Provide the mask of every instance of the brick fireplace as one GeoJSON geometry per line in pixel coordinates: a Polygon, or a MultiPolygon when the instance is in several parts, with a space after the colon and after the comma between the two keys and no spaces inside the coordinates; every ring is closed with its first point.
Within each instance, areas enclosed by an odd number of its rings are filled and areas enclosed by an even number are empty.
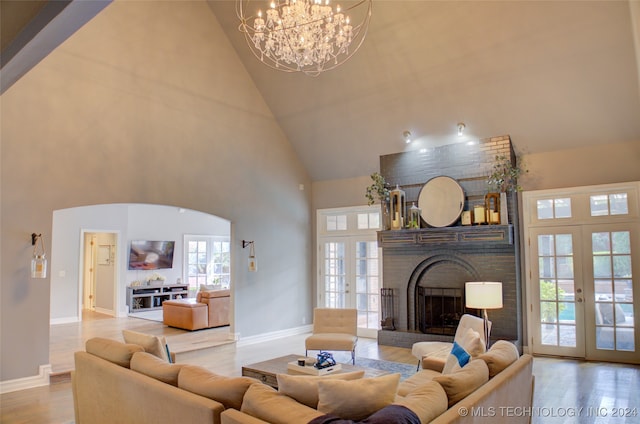
{"type": "MultiPolygon", "coordinates": [[[[502,339],[511,340],[521,347],[522,341],[520,257],[518,226],[517,197],[511,194],[508,201],[509,225],[484,225],[462,226],[459,221],[448,227],[427,228],[423,221],[421,229],[390,230],[378,232],[378,242],[383,252],[383,279],[387,296],[386,303],[393,302],[393,324],[380,331],[378,337],[379,344],[407,347],[418,341],[436,340],[451,341],[461,312],[479,315],[479,311],[464,308],[464,283],[470,281],[499,281],[503,283],[503,308],[489,311],[489,318],[493,323],[492,340],[502,339]]],[[[429,179],[443,175],[455,178],[465,191],[465,210],[473,209],[474,204],[484,203],[484,196],[487,191],[486,181],[497,155],[514,156],[509,136],[482,140],[475,146],[459,145],[441,146],[425,153],[410,152],[381,156],[381,173],[391,186],[399,185],[406,193],[407,205],[417,201],[420,190],[429,179]]]]}

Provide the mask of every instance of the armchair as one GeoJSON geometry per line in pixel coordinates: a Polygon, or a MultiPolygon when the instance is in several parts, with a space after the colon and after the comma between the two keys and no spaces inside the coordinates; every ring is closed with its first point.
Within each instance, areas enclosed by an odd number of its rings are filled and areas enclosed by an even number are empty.
{"type": "Polygon", "coordinates": [[[162,302],[163,312],[163,323],[168,326],[189,330],[193,330],[230,325],[230,321],[229,317],[230,305],[230,290],[202,290],[197,293],[197,297],[184,299],[169,300],[162,302]]]}
{"type": "Polygon", "coordinates": [[[309,350],[328,351],[351,351],[352,363],[355,364],[355,351],[357,340],[357,309],[314,308],[313,330],[313,334],[305,339],[306,356],[309,350]]]}
{"type": "MultiPolygon", "coordinates": [[[[425,368],[431,369],[437,371],[441,371],[452,348],[453,342],[442,342],[434,341],[432,342],[418,342],[413,344],[412,349],[412,355],[418,359],[418,370],[421,365],[425,368]]],[[[466,331],[470,328],[480,334],[480,337],[486,346],[484,323],[484,319],[468,314],[463,314],[459,322],[454,337],[454,341],[460,343],[466,331]]],[[[487,321],[489,333],[490,335],[491,322],[487,321]]]]}

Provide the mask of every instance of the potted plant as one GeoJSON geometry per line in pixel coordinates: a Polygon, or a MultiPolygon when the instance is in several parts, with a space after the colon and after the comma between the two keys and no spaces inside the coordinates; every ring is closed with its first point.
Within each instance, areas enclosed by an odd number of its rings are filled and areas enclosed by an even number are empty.
{"type": "Polygon", "coordinates": [[[509,157],[504,155],[497,155],[493,167],[492,171],[487,182],[491,192],[505,193],[509,192],[522,191],[522,187],[518,183],[518,178],[523,174],[529,172],[522,164],[520,166],[521,160],[518,156],[514,165],[509,157]]]}
{"type": "Polygon", "coordinates": [[[383,221],[383,229],[388,229],[387,220],[388,215],[389,195],[390,191],[384,177],[380,173],[376,172],[370,175],[373,182],[371,185],[366,188],[365,198],[367,198],[369,207],[370,206],[375,203],[376,200],[380,201],[383,221]]]}
{"type": "Polygon", "coordinates": [[[502,155],[497,155],[490,175],[487,182],[489,187],[489,192],[500,193],[500,222],[503,226],[508,224],[508,212],[507,197],[506,193],[512,193],[522,191],[522,187],[518,183],[518,178],[523,174],[529,172],[522,164],[521,158],[517,157],[515,163],[512,162],[510,156],[502,155]]]}

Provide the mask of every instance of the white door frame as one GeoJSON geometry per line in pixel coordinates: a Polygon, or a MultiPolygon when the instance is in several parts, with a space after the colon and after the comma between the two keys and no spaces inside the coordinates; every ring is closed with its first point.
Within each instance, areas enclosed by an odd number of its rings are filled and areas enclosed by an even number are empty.
{"type": "MultiPolygon", "coordinates": [[[[363,206],[327,209],[317,210],[317,279],[316,293],[317,305],[325,305],[324,273],[323,269],[324,263],[324,247],[326,242],[343,242],[345,246],[345,272],[347,280],[345,284],[345,299],[347,307],[357,308],[357,288],[355,262],[355,253],[352,248],[356,242],[371,242],[377,240],[377,232],[382,219],[380,204],[371,206],[363,206]],[[359,214],[378,214],[378,227],[358,230],[357,216],[359,214]],[[332,215],[337,216],[345,215],[347,220],[345,230],[327,231],[325,218],[332,215]],[[353,276],[353,282],[348,278],[353,276]]],[[[377,338],[379,327],[379,318],[376,328],[370,328],[358,327],[358,335],[362,337],[377,338]]],[[[383,287],[382,276],[382,251],[378,248],[378,268],[379,288],[383,287]]],[[[378,290],[378,313],[380,319],[380,294],[378,290]]]]}
{"type": "MultiPolygon", "coordinates": [[[[118,258],[121,256],[120,252],[126,249],[120,249],[120,231],[108,230],[103,230],[81,229],[80,235],[79,264],[80,268],[78,274],[79,278],[78,285],[78,309],[77,311],[78,321],[82,321],[82,312],[84,299],[85,255],[85,234],[97,234],[101,233],[114,235],[115,252],[111,252],[114,259],[113,267],[114,265],[113,297],[114,299],[113,306],[113,317],[119,316],[118,310],[120,311],[124,302],[120,299],[120,290],[119,283],[120,279],[119,262],[118,258]]],[[[96,265],[95,257],[92,261],[92,267],[96,265]]],[[[107,311],[97,311],[102,312],[110,313],[107,311]]],[[[95,278],[95,271],[93,277],[95,278]]]]}
{"type": "Polygon", "coordinates": [[[585,359],[640,363],[640,320],[640,260],[636,259],[640,250],[640,182],[625,183],[523,192],[523,223],[525,239],[525,273],[526,287],[525,292],[528,318],[527,323],[527,335],[530,353],[575,356],[585,359]],[[584,329],[584,335],[580,337],[585,342],[576,341],[585,345],[583,355],[579,347],[573,352],[568,352],[564,349],[545,349],[534,343],[534,338],[540,331],[539,309],[540,301],[536,287],[540,286],[537,278],[537,265],[532,263],[538,255],[533,250],[532,238],[540,234],[562,233],[569,230],[574,236],[574,245],[578,255],[581,268],[575,270],[575,279],[581,278],[582,284],[576,284],[576,301],[581,294],[583,302],[576,302],[577,318],[584,318],[579,325],[584,329]],[[609,351],[595,348],[595,301],[593,269],[591,245],[591,234],[595,231],[621,231],[631,231],[633,301],[635,345],[635,352],[609,351]],[[591,216],[589,207],[590,195],[624,192],[628,195],[628,213],[623,215],[591,216]],[[537,200],[570,198],[572,213],[571,218],[538,219],[535,207],[537,200]],[[577,287],[582,288],[582,293],[577,293],[577,287]]]}

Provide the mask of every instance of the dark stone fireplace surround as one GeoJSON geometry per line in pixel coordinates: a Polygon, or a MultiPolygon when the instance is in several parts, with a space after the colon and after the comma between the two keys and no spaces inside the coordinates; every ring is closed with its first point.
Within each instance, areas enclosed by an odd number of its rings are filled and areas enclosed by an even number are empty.
{"type": "MultiPolygon", "coordinates": [[[[518,227],[517,196],[510,193],[508,203],[509,225],[461,226],[459,221],[451,226],[442,228],[427,228],[423,221],[421,229],[411,230],[382,231],[378,233],[378,242],[383,251],[383,274],[384,288],[393,290],[394,330],[379,330],[378,344],[407,347],[418,341],[451,341],[453,336],[438,334],[424,334],[419,329],[416,307],[418,287],[463,288],[467,281],[500,281],[503,285],[503,308],[487,311],[492,322],[492,341],[503,339],[514,341],[521,350],[522,339],[520,255],[518,227]]],[[[465,191],[465,210],[471,210],[475,204],[484,204],[484,196],[487,192],[486,180],[491,171],[497,155],[505,155],[515,160],[509,135],[482,140],[474,146],[460,144],[438,147],[425,152],[406,152],[380,157],[380,172],[391,186],[399,185],[405,192],[408,206],[417,201],[420,190],[429,179],[443,175],[455,178],[465,191]]],[[[469,309],[468,313],[479,314],[479,311],[469,309]]]]}

